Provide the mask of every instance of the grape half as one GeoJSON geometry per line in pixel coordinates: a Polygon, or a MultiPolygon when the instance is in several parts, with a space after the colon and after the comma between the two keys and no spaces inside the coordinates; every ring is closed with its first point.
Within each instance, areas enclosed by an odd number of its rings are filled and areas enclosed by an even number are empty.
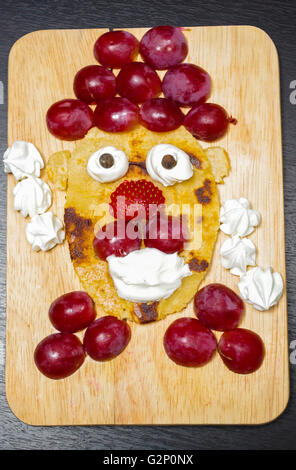
{"type": "Polygon", "coordinates": [[[74,80],[74,84],[73,86],[75,95],[81,100],[88,104],[94,104],[103,99],[112,97],[116,95],[116,79],[113,73],[106,68],[98,65],[91,65],[83,68],[76,73],[74,80]]]}
{"type": "Polygon", "coordinates": [[[189,234],[182,218],[180,217],[168,215],[162,215],[158,214],[150,219],[146,228],[146,236],[144,240],[145,246],[151,248],[155,248],[165,253],[170,254],[184,250],[184,244],[189,237],[189,234]]]}
{"type": "Polygon", "coordinates": [[[93,300],[91,298],[86,292],[80,291],[74,291],[65,294],[56,299],[51,305],[49,311],[49,317],[51,322],[56,329],[62,332],[74,333],[87,327],[96,317],[96,313],[93,300]]]}
{"type": "Polygon", "coordinates": [[[157,97],[161,92],[161,82],[156,72],[148,65],[140,62],[133,62],[126,65],[122,68],[117,77],[117,90],[120,95],[136,103],[142,103],[149,99],[157,97]]]}
{"type": "Polygon", "coordinates": [[[218,346],[219,353],[225,365],[233,372],[241,374],[248,374],[256,371],[261,365],[263,361],[265,353],[264,343],[259,335],[254,332],[247,329],[238,328],[233,330],[225,332],[221,337],[218,346]]]}
{"type": "Polygon", "coordinates": [[[138,116],[139,110],[137,105],[125,98],[114,97],[106,100],[102,100],[96,108],[94,114],[94,124],[99,128],[107,132],[117,132],[128,131],[134,128],[138,121],[138,116]]]}
{"type": "Polygon", "coordinates": [[[163,25],[164,26],[157,26],[147,31],[141,40],[140,45],[140,52],[144,61],[155,69],[164,70],[183,61],[187,55],[188,51],[188,47],[186,39],[181,30],[181,28],[163,25]]]}
{"type": "Polygon", "coordinates": [[[189,64],[185,63],[171,67],[166,73],[162,85],[162,89],[165,96],[166,97],[173,100],[180,106],[187,106],[191,107],[205,101],[209,98],[211,90],[211,79],[208,73],[203,69],[193,64],[189,64]]]}
{"type": "Polygon", "coordinates": [[[202,141],[211,142],[223,137],[226,133],[228,129],[229,123],[236,124],[237,121],[228,115],[224,108],[219,105],[212,103],[203,103],[191,109],[184,119],[184,125],[186,128],[193,136],[202,141]]]}
{"type": "Polygon", "coordinates": [[[49,378],[54,379],[62,379],[71,375],[83,364],[85,357],[84,349],[78,337],[70,333],[57,333],[46,337],[36,347],[34,354],[35,363],[40,372],[49,378]]]}
{"type": "Polygon", "coordinates": [[[164,337],[164,348],[170,359],[179,365],[190,367],[195,367],[204,365],[212,358],[217,346],[217,342],[214,334],[199,321],[193,318],[181,318],[174,321],[168,328],[164,337]]]}
{"type": "Polygon", "coordinates": [[[111,31],[105,33],[98,38],[94,46],[94,54],[99,63],[100,63],[106,67],[115,68],[121,68],[122,66],[135,60],[138,54],[139,46],[139,42],[130,32],[119,30],[117,31],[111,31]]]}
{"type": "Polygon", "coordinates": [[[126,321],[121,320],[113,316],[106,316],[98,319],[91,323],[87,329],[84,336],[84,346],[86,351],[91,358],[97,361],[104,361],[112,359],[119,355],[123,351],[130,341],[131,333],[130,328],[126,321]]]}
{"type": "Polygon", "coordinates": [[[75,140],[82,139],[93,125],[93,112],[83,101],[74,99],[66,99],[54,103],[47,111],[46,119],[48,130],[56,137],[61,139],[70,141],[75,140]]]}
{"type": "Polygon", "coordinates": [[[236,293],[226,286],[216,283],[207,285],[197,292],[194,298],[194,310],[196,315],[203,324],[212,329],[220,331],[230,330],[236,328],[240,323],[244,310],[244,304],[240,297],[236,293]]]}
{"type": "Polygon", "coordinates": [[[150,130],[156,132],[166,132],[177,129],[181,125],[183,121],[184,116],[182,112],[176,104],[172,101],[165,98],[156,98],[149,100],[145,101],[141,106],[139,116],[141,124],[150,130]]]}
{"type": "Polygon", "coordinates": [[[107,256],[113,255],[120,257],[126,256],[128,254],[133,251],[140,249],[141,245],[141,237],[129,238],[127,231],[127,226],[124,220],[117,220],[119,221],[114,221],[102,227],[97,233],[93,241],[93,245],[96,255],[101,259],[106,260],[107,256]]]}

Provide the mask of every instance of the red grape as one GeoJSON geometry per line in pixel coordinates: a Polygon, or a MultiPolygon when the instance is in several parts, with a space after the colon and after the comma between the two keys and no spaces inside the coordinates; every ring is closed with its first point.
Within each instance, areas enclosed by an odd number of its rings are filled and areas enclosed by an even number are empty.
{"type": "Polygon", "coordinates": [[[74,99],[65,99],[55,103],[47,110],[46,120],[48,129],[54,136],[63,140],[69,140],[67,141],[82,139],[93,125],[93,112],[83,101],[74,99]]]}
{"type": "Polygon", "coordinates": [[[88,104],[94,104],[103,99],[112,97],[116,95],[116,79],[113,73],[106,68],[98,65],[91,65],[83,68],[76,73],[74,80],[74,92],[77,98],[88,104]]]}
{"type": "Polygon", "coordinates": [[[167,329],[164,338],[164,347],[167,354],[176,364],[189,367],[195,367],[204,365],[212,358],[217,346],[217,342],[214,334],[199,321],[193,318],[181,318],[174,321],[167,329]]]}
{"type": "Polygon", "coordinates": [[[98,38],[94,46],[94,53],[95,57],[100,63],[106,67],[115,68],[120,68],[124,65],[133,61],[138,54],[139,46],[139,42],[130,32],[118,30],[119,31],[112,31],[105,33],[98,38]]]}
{"type": "Polygon", "coordinates": [[[143,103],[141,107],[139,115],[141,124],[150,130],[156,132],[165,132],[173,130],[178,128],[182,124],[184,116],[178,106],[172,101],[165,98],[154,98],[143,103]]]}
{"type": "Polygon", "coordinates": [[[99,258],[106,260],[107,256],[113,255],[121,257],[125,256],[131,252],[140,249],[141,245],[141,238],[137,232],[137,227],[131,227],[131,231],[129,234],[129,224],[126,224],[124,220],[112,222],[104,226],[99,230],[94,239],[93,244],[95,252],[99,258]]]}
{"type": "Polygon", "coordinates": [[[124,66],[123,67],[117,77],[117,89],[119,94],[124,97],[127,98],[136,103],[142,103],[147,100],[158,96],[161,92],[161,82],[156,72],[148,65],[140,62],[133,62],[124,66]]]}
{"type": "Polygon", "coordinates": [[[230,122],[236,124],[236,119],[230,118],[224,108],[216,104],[210,103],[203,103],[191,109],[184,119],[184,125],[191,134],[198,139],[204,141],[211,142],[224,136],[226,133],[230,122]]]}
{"type": "Polygon", "coordinates": [[[78,291],[74,291],[65,294],[56,299],[51,305],[49,311],[49,317],[51,322],[56,329],[62,332],[74,333],[84,329],[95,319],[96,315],[94,303],[90,296],[86,292],[78,291]]]}
{"type": "Polygon", "coordinates": [[[220,331],[232,330],[238,326],[244,312],[244,304],[240,297],[233,291],[222,284],[214,283],[206,286],[197,292],[194,299],[194,310],[196,315],[203,324],[209,328],[220,331]]]}
{"type": "Polygon", "coordinates": [[[130,341],[131,333],[130,328],[126,321],[124,321],[112,316],[106,316],[98,319],[91,323],[87,329],[84,336],[84,346],[86,351],[91,358],[97,361],[104,361],[112,359],[119,355],[123,351],[130,341]]]}
{"type": "Polygon", "coordinates": [[[36,347],[34,354],[35,363],[40,372],[51,379],[60,379],[65,378],[71,375],[83,364],[85,357],[84,349],[82,344],[76,336],[70,333],[57,333],[46,337],[36,347]]]}
{"type": "Polygon", "coordinates": [[[99,128],[107,132],[117,132],[128,131],[134,128],[138,121],[138,115],[139,111],[137,105],[125,98],[114,97],[104,100],[102,100],[95,110],[94,115],[94,124],[99,128]]]}
{"type": "Polygon", "coordinates": [[[188,63],[174,66],[167,71],[163,80],[162,87],[163,92],[166,97],[171,99],[181,106],[194,106],[207,100],[210,95],[211,89],[211,78],[205,70],[193,64],[186,64],[188,63]]]}
{"type": "Polygon", "coordinates": [[[247,374],[256,371],[261,365],[263,361],[265,353],[264,343],[258,334],[247,329],[238,328],[233,330],[225,332],[221,337],[218,346],[218,350],[221,357],[226,366],[232,371],[241,374],[247,374]]]}
{"type": "Polygon", "coordinates": [[[158,215],[150,219],[147,225],[146,232],[146,237],[144,241],[146,247],[155,248],[163,252],[170,254],[183,250],[185,241],[188,240],[188,234],[187,229],[180,217],[174,217],[170,215],[160,215],[158,212],[158,215]]]}
{"type": "Polygon", "coordinates": [[[140,52],[144,61],[154,68],[161,70],[167,69],[172,66],[178,64],[184,60],[188,52],[188,48],[186,40],[180,28],[171,26],[156,26],[145,33],[140,43],[140,52]]]}

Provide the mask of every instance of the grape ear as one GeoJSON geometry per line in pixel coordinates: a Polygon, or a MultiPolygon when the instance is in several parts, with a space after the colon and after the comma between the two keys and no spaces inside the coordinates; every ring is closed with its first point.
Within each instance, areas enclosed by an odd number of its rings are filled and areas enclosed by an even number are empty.
{"type": "Polygon", "coordinates": [[[71,152],[67,150],[63,150],[55,153],[50,156],[46,165],[46,171],[49,181],[54,185],[56,189],[65,191],[67,189],[68,179],[68,163],[71,156],[71,152]]]}

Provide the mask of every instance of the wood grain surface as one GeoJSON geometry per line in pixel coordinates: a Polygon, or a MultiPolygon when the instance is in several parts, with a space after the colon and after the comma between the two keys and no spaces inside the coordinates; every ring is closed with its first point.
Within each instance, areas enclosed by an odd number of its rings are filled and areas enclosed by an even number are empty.
{"type": "MultiPolygon", "coordinates": [[[[70,262],[66,243],[47,253],[33,253],[24,236],[25,219],[13,210],[12,192],[15,182],[11,175],[8,179],[8,198],[7,225],[9,233],[7,251],[7,333],[6,388],[9,405],[18,418],[27,423],[42,425],[65,424],[256,424],[271,421],[283,411],[287,403],[289,391],[288,372],[286,299],[284,295],[278,306],[265,313],[260,313],[248,306],[241,326],[252,329],[261,335],[266,345],[266,358],[260,370],[249,376],[235,375],[226,369],[217,354],[208,366],[198,369],[189,369],[178,367],[168,360],[163,350],[162,339],[166,327],[177,315],[159,323],[142,326],[132,325],[132,340],[126,351],[114,361],[104,364],[94,363],[89,358],[76,374],[63,381],[51,381],[42,376],[34,366],[33,353],[36,344],[45,336],[53,331],[47,315],[49,304],[60,294],[78,288],[79,284],[70,262]]],[[[213,92],[210,100],[223,106],[240,121],[220,143],[230,154],[232,171],[224,187],[220,187],[221,200],[232,197],[246,196],[262,214],[262,224],[250,237],[258,248],[257,263],[263,267],[271,266],[285,277],[284,227],[281,134],[278,61],[276,49],[269,37],[260,29],[246,26],[189,28],[185,32],[189,45],[188,61],[206,68],[213,80],[213,92]]],[[[57,141],[47,132],[44,119],[47,108],[56,100],[73,96],[72,85],[74,74],[81,67],[93,62],[92,47],[95,40],[103,30],[67,30],[63,31],[38,31],[21,38],[13,47],[10,54],[9,67],[8,145],[17,139],[32,141],[40,150],[45,159],[54,151],[65,148],[72,149],[74,144],[57,141]]],[[[220,233],[210,271],[205,282],[222,282],[237,290],[237,278],[221,268],[218,252],[225,236],[220,233]]],[[[64,193],[54,192],[53,213],[63,217],[64,193]]],[[[192,304],[178,316],[192,315],[192,304]]],[[[140,38],[145,29],[129,30],[140,38]]]]}

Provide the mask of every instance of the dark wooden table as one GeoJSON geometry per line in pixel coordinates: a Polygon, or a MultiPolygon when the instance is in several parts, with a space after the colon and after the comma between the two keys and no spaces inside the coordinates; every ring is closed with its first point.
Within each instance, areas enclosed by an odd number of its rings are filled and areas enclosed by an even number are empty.
{"type": "MultiPolygon", "coordinates": [[[[0,79],[4,86],[4,101],[0,106],[0,151],[2,155],[6,148],[7,102],[7,61],[10,48],[17,39],[33,30],[62,28],[139,27],[148,27],[159,24],[167,24],[188,26],[246,24],[257,26],[265,30],[275,42],[280,57],[285,197],[287,276],[289,326],[289,342],[296,340],[296,289],[295,242],[296,220],[296,105],[290,102],[290,84],[296,77],[296,1],[225,0],[201,2],[197,0],[119,0],[68,0],[0,0],[0,79]]],[[[277,420],[266,425],[249,427],[237,426],[161,426],[151,427],[124,426],[30,427],[19,421],[10,410],[6,401],[4,372],[5,366],[5,321],[6,223],[6,178],[2,167],[0,173],[1,190],[0,215],[0,251],[1,255],[0,274],[0,449],[162,449],[296,449],[296,406],[295,402],[296,368],[294,354],[290,366],[291,388],[290,401],[286,410],[277,420]]]]}

